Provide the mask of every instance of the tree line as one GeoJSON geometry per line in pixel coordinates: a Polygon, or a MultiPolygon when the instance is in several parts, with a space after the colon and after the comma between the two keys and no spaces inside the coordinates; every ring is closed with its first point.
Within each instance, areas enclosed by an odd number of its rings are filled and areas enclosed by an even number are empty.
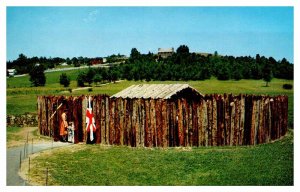
{"type": "Polygon", "coordinates": [[[266,83],[266,87],[273,77],[284,79],[293,79],[293,64],[284,59],[277,61],[272,57],[267,58],[258,54],[255,57],[247,56],[236,57],[232,56],[222,56],[217,53],[205,55],[204,54],[190,53],[187,45],[180,45],[177,49],[170,57],[162,58],[157,55],[152,53],[142,54],[135,48],[132,49],[129,59],[117,66],[106,69],[89,69],[89,71],[85,73],[81,73],[78,77],[78,86],[84,86],[85,81],[90,85],[93,81],[93,77],[95,77],[95,83],[103,81],[115,81],[119,79],[136,80],[134,81],[144,80],[149,81],[154,80],[161,81],[172,80],[176,81],[181,80],[202,80],[209,79],[213,76],[220,80],[227,80],[231,79],[235,80],[246,79],[263,79],[266,83]]]}
{"type": "MultiPolygon", "coordinates": [[[[14,60],[6,62],[7,69],[14,69],[16,70],[16,74],[23,74],[30,73],[31,70],[38,64],[43,65],[44,70],[45,69],[51,69],[56,67],[64,63],[68,65],[72,65],[75,67],[79,67],[83,65],[87,65],[89,66],[95,64],[101,64],[105,61],[103,61],[103,57],[81,57],[83,56],[70,58],[69,57],[65,58],[57,57],[51,58],[50,56],[49,58],[45,57],[27,57],[27,56],[23,54],[19,54],[18,58],[14,60]]],[[[126,59],[125,55],[118,54],[116,55],[114,54],[106,57],[107,63],[122,62],[126,59]]]]}
{"type": "Polygon", "coordinates": [[[169,57],[164,59],[151,53],[145,54],[140,54],[134,47],[131,51],[130,57],[125,64],[120,65],[119,69],[120,73],[120,78],[131,80],[158,80],[162,81],[167,80],[202,80],[209,79],[213,76],[220,80],[227,80],[232,79],[236,80],[245,79],[263,79],[268,80],[272,77],[284,79],[293,79],[293,64],[289,62],[284,58],[278,62],[272,57],[267,58],[258,54],[257,54],[255,58],[248,56],[237,57],[231,56],[222,56],[217,53],[205,55],[202,54],[190,53],[189,49],[186,45],[182,45],[177,48],[176,52],[169,57]]]}
{"type": "MultiPolygon", "coordinates": [[[[146,54],[141,54],[136,48],[132,48],[130,55],[128,59],[123,55],[113,55],[106,58],[110,62],[120,62],[120,65],[114,65],[108,68],[89,68],[86,72],[82,71],[77,78],[77,82],[78,86],[85,86],[86,83],[90,85],[94,82],[95,84],[107,81],[114,82],[120,79],[135,80],[135,81],[144,80],[148,81],[155,80],[159,81],[174,80],[176,81],[181,80],[202,80],[209,79],[213,76],[220,80],[227,80],[231,79],[235,80],[246,79],[262,79],[266,81],[267,85],[273,77],[283,79],[294,79],[294,65],[284,58],[278,61],[271,57],[267,58],[258,54],[254,57],[248,56],[242,56],[238,57],[230,56],[224,56],[220,55],[216,52],[213,54],[206,54],[190,53],[188,46],[181,44],[171,56],[164,58],[150,52],[146,54]]],[[[28,58],[24,55],[20,54],[17,60],[7,62],[7,68],[15,68],[20,73],[27,73],[39,76],[45,69],[53,67],[62,62],[75,65],[77,63],[90,65],[98,58],[85,58],[81,57],[69,59],[65,59],[57,57],[53,58],[38,57],[28,58]],[[41,66],[36,66],[35,63],[41,63],[41,66]]],[[[63,74],[60,80],[62,85],[66,86],[70,83],[62,83],[63,82],[68,82],[66,74],[63,74]]],[[[40,84],[32,80],[34,86],[39,86],[43,85],[45,80],[42,77],[38,77],[42,79],[40,84]]]]}

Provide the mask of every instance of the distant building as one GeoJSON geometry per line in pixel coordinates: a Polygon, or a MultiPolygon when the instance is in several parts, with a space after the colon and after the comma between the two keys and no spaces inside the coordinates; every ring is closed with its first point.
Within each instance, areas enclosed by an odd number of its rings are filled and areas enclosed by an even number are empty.
{"type": "Polygon", "coordinates": [[[91,65],[96,65],[105,63],[103,62],[103,58],[97,57],[99,58],[96,58],[90,61],[91,63],[91,65]]]}
{"type": "Polygon", "coordinates": [[[16,74],[16,70],[14,69],[7,69],[8,73],[8,76],[14,76],[16,74]]]}
{"type": "Polygon", "coordinates": [[[164,58],[166,58],[172,56],[172,55],[174,52],[174,48],[158,48],[158,56],[164,58]]]}
{"type": "Polygon", "coordinates": [[[65,62],[64,62],[59,65],[63,66],[67,66],[69,65],[65,62]]]}

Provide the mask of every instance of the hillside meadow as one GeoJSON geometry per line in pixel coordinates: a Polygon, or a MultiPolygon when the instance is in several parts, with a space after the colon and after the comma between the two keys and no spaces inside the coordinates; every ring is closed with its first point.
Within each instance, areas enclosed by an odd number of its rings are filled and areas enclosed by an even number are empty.
{"type": "MultiPolygon", "coordinates": [[[[32,156],[30,173],[28,173],[28,159],[22,163],[22,177],[29,179],[32,185],[45,185],[45,171],[48,167],[49,172],[48,185],[63,185],[76,186],[80,185],[107,186],[113,186],[118,185],[125,186],[148,185],[157,186],[168,185],[222,185],[226,186],[255,185],[294,185],[293,173],[294,169],[294,161],[293,148],[294,132],[290,128],[286,137],[271,143],[254,146],[182,148],[133,148],[122,146],[88,145],[83,144],[73,145],[69,147],[43,152],[32,156]]],[[[76,78],[79,71],[67,71],[67,75],[71,77],[71,85],[67,88],[62,87],[58,81],[61,72],[46,73],[47,82],[45,87],[31,87],[28,76],[7,79],[7,114],[36,113],[36,100],[38,95],[72,95],[105,94],[112,95],[133,84],[150,83],[187,83],[203,94],[220,93],[267,95],[289,95],[289,128],[293,127],[293,89],[287,90],[282,88],[283,84],[293,84],[292,80],[273,79],[269,87],[265,87],[265,82],[261,80],[219,81],[214,78],[202,81],[165,81],[161,82],[155,81],[146,82],[138,81],[120,81],[116,83],[92,85],[92,89],[77,90],[76,78]],[[72,94],[68,89],[73,89],[72,94]]],[[[17,128],[9,130],[9,140],[12,134],[16,134],[23,129],[17,128]]]]}

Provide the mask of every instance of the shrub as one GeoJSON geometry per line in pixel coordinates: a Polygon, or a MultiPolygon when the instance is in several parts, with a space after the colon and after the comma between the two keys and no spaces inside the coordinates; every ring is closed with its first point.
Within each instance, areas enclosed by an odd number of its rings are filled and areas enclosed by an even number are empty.
{"type": "Polygon", "coordinates": [[[292,89],[293,87],[293,85],[289,84],[283,84],[282,88],[283,86],[283,89],[292,89]]]}
{"type": "Polygon", "coordinates": [[[68,87],[70,84],[70,78],[65,74],[67,73],[62,73],[60,77],[60,84],[64,86],[64,87],[68,87]]]}
{"type": "Polygon", "coordinates": [[[37,87],[38,86],[45,86],[46,80],[46,78],[44,72],[44,67],[41,65],[37,65],[32,68],[33,69],[29,72],[30,78],[30,80],[33,86],[37,87]]]}
{"type": "Polygon", "coordinates": [[[84,87],[85,77],[86,79],[86,74],[84,72],[80,72],[78,76],[77,77],[77,86],[82,87],[84,87]]]}

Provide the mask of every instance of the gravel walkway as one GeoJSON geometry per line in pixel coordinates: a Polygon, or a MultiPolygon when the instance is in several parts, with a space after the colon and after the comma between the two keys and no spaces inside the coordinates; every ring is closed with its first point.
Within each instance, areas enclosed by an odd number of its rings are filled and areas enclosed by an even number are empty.
{"type": "Polygon", "coordinates": [[[26,146],[24,151],[24,146],[18,147],[8,148],[6,152],[7,154],[7,160],[6,173],[7,175],[6,180],[7,186],[24,186],[28,185],[25,180],[22,179],[18,174],[18,173],[20,166],[20,155],[21,153],[21,158],[22,160],[28,157],[24,156],[24,152],[29,155],[35,153],[45,150],[64,146],[71,145],[71,143],[53,142],[42,142],[44,143],[39,143],[29,144],[27,147],[27,153],[26,150],[26,146]]]}

